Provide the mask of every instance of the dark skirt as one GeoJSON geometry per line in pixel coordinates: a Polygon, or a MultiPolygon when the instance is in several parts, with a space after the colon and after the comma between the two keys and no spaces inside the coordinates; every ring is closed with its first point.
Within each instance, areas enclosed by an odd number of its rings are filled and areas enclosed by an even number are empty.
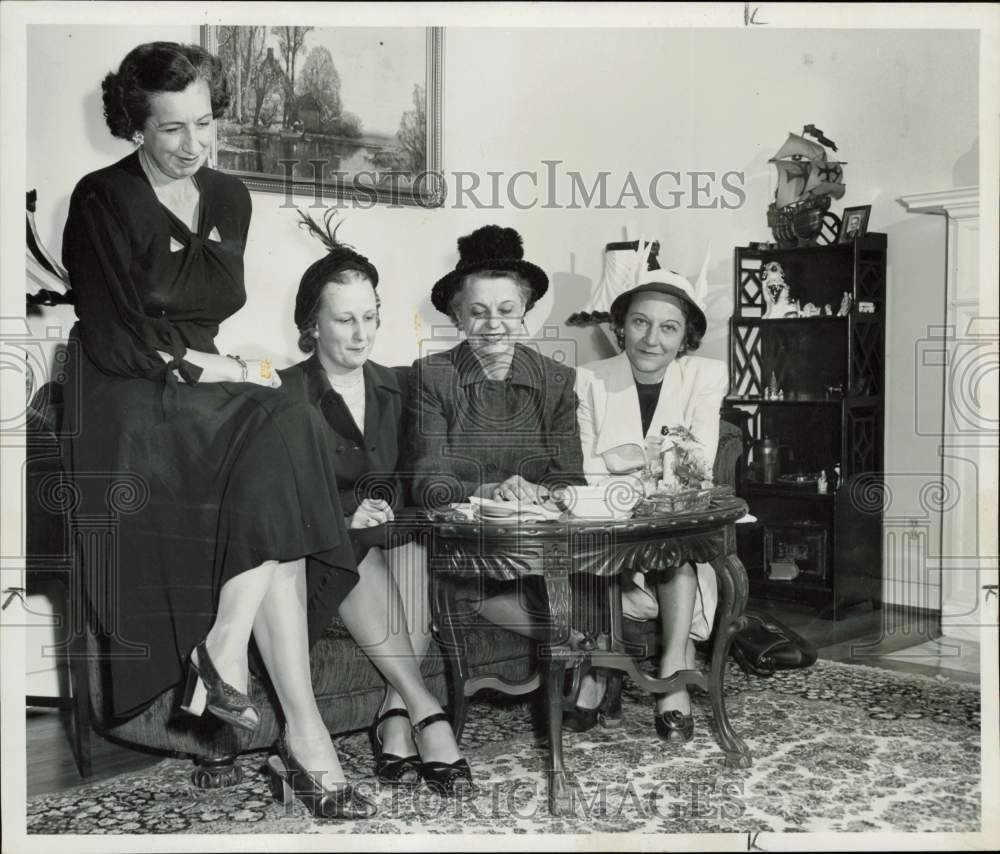
{"type": "Polygon", "coordinates": [[[212,625],[221,587],[231,578],[268,560],[289,561],[307,557],[310,637],[317,637],[357,580],[357,555],[345,527],[326,424],[314,407],[293,401],[279,391],[245,383],[166,384],[103,374],[77,347],[71,347],[64,418],[67,462],[75,488],[73,517],[79,536],[75,550],[91,611],[110,641],[110,711],[117,716],[129,716],[183,678],[189,653],[212,625]]]}

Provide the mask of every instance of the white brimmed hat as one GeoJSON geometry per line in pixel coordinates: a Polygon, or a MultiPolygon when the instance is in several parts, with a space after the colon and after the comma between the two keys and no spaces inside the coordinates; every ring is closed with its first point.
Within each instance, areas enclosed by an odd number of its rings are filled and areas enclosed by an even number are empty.
{"type": "Polygon", "coordinates": [[[653,244],[645,242],[641,237],[636,250],[635,273],[635,285],[618,295],[611,304],[610,311],[612,317],[624,310],[633,297],[641,293],[656,292],[677,298],[684,302],[690,310],[688,315],[689,320],[700,335],[704,335],[707,328],[707,321],[705,313],[705,293],[707,289],[707,271],[710,254],[706,254],[697,284],[693,286],[686,278],[675,272],[663,269],[648,270],[647,260],[653,244]]]}

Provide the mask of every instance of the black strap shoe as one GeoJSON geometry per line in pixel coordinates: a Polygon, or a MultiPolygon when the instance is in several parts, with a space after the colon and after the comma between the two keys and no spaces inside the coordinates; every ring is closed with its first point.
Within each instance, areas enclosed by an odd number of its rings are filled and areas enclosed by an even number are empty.
{"type": "MultiPolygon", "coordinates": [[[[475,786],[472,779],[471,769],[466,759],[463,758],[451,763],[436,761],[421,761],[420,768],[421,775],[430,788],[438,794],[451,797],[468,797],[475,794],[475,786]]],[[[419,733],[428,726],[442,721],[451,724],[448,716],[442,712],[429,715],[412,726],[415,743],[419,733]]]]}
{"type": "Polygon", "coordinates": [[[387,711],[376,718],[373,722],[369,733],[375,761],[375,771],[377,779],[383,784],[393,786],[414,786],[419,784],[421,779],[420,768],[420,757],[415,754],[405,757],[383,752],[383,744],[380,733],[380,728],[384,721],[393,717],[403,717],[409,719],[408,713],[405,709],[395,708],[387,711]]]}

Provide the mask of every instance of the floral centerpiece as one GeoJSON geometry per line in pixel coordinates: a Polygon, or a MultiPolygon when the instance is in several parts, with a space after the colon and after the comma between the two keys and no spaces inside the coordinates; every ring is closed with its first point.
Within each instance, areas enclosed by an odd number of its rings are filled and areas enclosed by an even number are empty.
{"type": "Polygon", "coordinates": [[[652,513],[678,512],[702,509],[709,507],[714,490],[711,467],[706,459],[702,443],[684,426],[663,427],[659,443],[647,441],[647,468],[643,479],[646,493],[643,510],[652,513]]]}

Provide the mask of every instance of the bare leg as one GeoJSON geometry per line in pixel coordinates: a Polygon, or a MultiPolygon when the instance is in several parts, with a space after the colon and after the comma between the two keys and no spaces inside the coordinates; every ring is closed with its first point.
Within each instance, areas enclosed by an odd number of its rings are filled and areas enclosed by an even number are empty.
{"type": "Polygon", "coordinates": [[[590,672],[581,679],[580,688],[577,701],[577,707],[584,709],[592,709],[597,707],[603,699],[607,684],[607,671],[598,667],[590,672]]]}
{"type": "Polygon", "coordinates": [[[529,612],[518,593],[513,592],[500,594],[487,598],[481,598],[477,600],[465,600],[468,607],[490,622],[503,627],[514,633],[536,640],[544,641],[549,639],[549,633],[537,614],[529,612]]]}
{"type": "MultiPolygon", "coordinates": [[[[660,626],[663,649],[659,670],[659,677],[665,677],[678,670],[685,669],[694,664],[694,647],[689,638],[697,589],[697,580],[694,568],[689,564],[684,564],[673,572],[666,580],[659,583],[656,587],[660,605],[660,626]]],[[[677,691],[657,697],[657,712],[677,710],[685,714],[691,714],[690,698],[685,687],[677,691]]]]}
{"type": "Polygon", "coordinates": [[[253,635],[278,697],[286,722],[286,743],[293,756],[329,788],[345,780],[335,749],[317,706],[311,683],[307,627],[305,560],[291,562],[277,564],[272,581],[253,621],[253,635]]]}
{"type": "MultiPolygon", "coordinates": [[[[407,631],[415,661],[419,666],[425,657],[431,641],[431,621],[427,551],[425,545],[417,542],[409,542],[386,551],[384,555],[391,579],[395,585],[403,605],[404,625],[395,630],[403,629],[407,631]]],[[[404,718],[389,718],[382,727],[381,732],[386,752],[401,756],[409,756],[418,752],[411,734],[409,722],[404,718]]],[[[407,708],[404,698],[389,684],[379,714],[390,709],[407,708]]]]}
{"type": "MultiPolygon", "coordinates": [[[[400,594],[388,570],[383,551],[378,548],[371,548],[359,565],[359,581],[341,604],[340,616],[351,635],[401,699],[409,713],[411,722],[415,723],[432,714],[442,712],[441,706],[427,688],[420,671],[420,663],[411,644],[400,594]]],[[[421,734],[422,756],[425,761],[453,762],[461,758],[452,730],[443,722],[431,726],[421,734]]],[[[396,726],[383,729],[385,751],[405,756],[413,753],[413,741],[406,745],[398,737],[398,730],[396,726]]]]}
{"type": "Polygon", "coordinates": [[[420,662],[425,657],[431,641],[431,616],[430,609],[427,550],[423,544],[413,542],[388,550],[384,555],[391,578],[397,589],[403,606],[405,625],[414,655],[420,662]]]}

